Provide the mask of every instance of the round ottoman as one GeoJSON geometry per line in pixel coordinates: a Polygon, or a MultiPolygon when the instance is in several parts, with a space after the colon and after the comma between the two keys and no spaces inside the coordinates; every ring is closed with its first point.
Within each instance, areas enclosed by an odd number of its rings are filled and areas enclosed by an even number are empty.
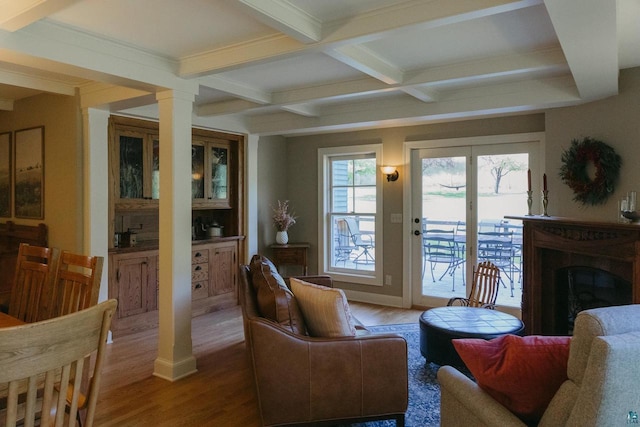
{"type": "Polygon", "coordinates": [[[420,317],[420,350],[427,362],[432,362],[439,365],[449,365],[466,369],[466,367],[460,358],[450,340],[458,338],[473,338],[490,339],[507,334],[521,335],[525,329],[522,321],[511,315],[494,310],[479,308],[454,306],[450,307],[446,306],[427,310],[420,317]]]}

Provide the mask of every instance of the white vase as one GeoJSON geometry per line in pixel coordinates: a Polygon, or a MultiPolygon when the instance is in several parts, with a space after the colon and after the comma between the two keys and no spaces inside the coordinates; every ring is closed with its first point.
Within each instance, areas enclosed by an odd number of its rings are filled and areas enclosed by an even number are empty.
{"type": "Polygon", "coordinates": [[[279,244],[284,245],[288,243],[288,232],[286,231],[278,231],[276,235],[276,242],[279,244]]]}

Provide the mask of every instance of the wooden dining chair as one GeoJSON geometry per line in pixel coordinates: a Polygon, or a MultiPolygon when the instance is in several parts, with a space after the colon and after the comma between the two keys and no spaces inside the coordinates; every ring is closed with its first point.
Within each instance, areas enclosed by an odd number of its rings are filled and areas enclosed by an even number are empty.
{"type": "Polygon", "coordinates": [[[459,306],[478,307],[494,309],[499,289],[500,275],[500,270],[496,265],[489,261],[485,261],[478,264],[474,269],[472,286],[468,298],[454,297],[448,301],[448,306],[459,306]]]}
{"type": "Polygon", "coordinates": [[[91,377],[87,395],[85,427],[92,427],[101,379],[106,342],[112,318],[118,302],[112,299],[87,309],[68,315],[30,324],[0,329],[0,397],[6,398],[6,406],[0,412],[0,420],[4,421],[4,426],[13,427],[18,423],[27,427],[35,425],[46,426],[75,426],[79,393],[72,393],[68,415],[65,411],[66,396],[55,391],[61,389],[60,384],[67,384],[71,381],[75,385],[74,390],[79,390],[83,369],[91,354],[95,354],[95,364],[87,363],[91,369],[91,377]]]}
{"type": "Polygon", "coordinates": [[[59,258],[59,250],[55,248],[43,247],[21,243],[19,248],[13,285],[9,303],[8,314],[25,322],[35,322],[48,318],[50,308],[48,304],[52,290],[52,279],[56,271],[59,258]]]}
{"type": "Polygon", "coordinates": [[[75,254],[64,250],[60,257],[53,284],[53,301],[51,305],[50,317],[66,315],[95,305],[98,301],[104,258],[100,256],[91,256],[75,254]]]}
{"type": "MultiPolygon", "coordinates": [[[[68,251],[63,251],[59,259],[58,265],[53,283],[53,295],[49,317],[56,317],[77,312],[88,308],[97,304],[101,280],[104,258],[100,256],[91,256],[75,254],[68,251]]],[[[85,408],[87,401],[84,393],[79,391],[77,419],[78,425],[82,425],[79,411],[85,408]]],[[[71,383],[66,391],[68,408],[71,407],[73,393],[78,389],[71,383]]]]}

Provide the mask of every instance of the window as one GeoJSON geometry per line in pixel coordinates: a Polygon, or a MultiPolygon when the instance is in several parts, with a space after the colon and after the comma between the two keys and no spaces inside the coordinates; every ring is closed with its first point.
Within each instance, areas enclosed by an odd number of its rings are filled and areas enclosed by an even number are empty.
{"type": "Polygon", "coordinates": [[[337,280],[366,284],[381,285],[382,226],[381,221],[382,203],[380,179],[381,175],[378,171],[378,160],[381,156],[381,145],[365,145],[361,146],[319,149],[320,173],[319,181],[323,184],[320,193],[320,205],[323,210],[320,227],[320,265],[323,272],[330,274],[337,280]]]}

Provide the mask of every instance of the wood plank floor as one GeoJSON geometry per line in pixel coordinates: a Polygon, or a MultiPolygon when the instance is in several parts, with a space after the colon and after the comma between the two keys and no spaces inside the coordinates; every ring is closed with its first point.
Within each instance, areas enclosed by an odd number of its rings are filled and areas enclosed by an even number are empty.
{"type": "MultiPolygon", "coordinates": [[[[255,394],[245,350],[240,307],[233,308],[193,318],[192,335],[193,351],[197,361],[198,373],[172,383],[153,376],[153,364],[157,354],[157,330],[146,331],[120,338],[108,346],[106,361],[94,424],[99,427],[106,426],[128,427],[133,426],[196,426],[251,427],[260,425],[255,394]]],[[[366,325],[374,325],[417,322],[422,310],[407,310],[352,302],[350,307],[355,316],[366,325]]]]}

